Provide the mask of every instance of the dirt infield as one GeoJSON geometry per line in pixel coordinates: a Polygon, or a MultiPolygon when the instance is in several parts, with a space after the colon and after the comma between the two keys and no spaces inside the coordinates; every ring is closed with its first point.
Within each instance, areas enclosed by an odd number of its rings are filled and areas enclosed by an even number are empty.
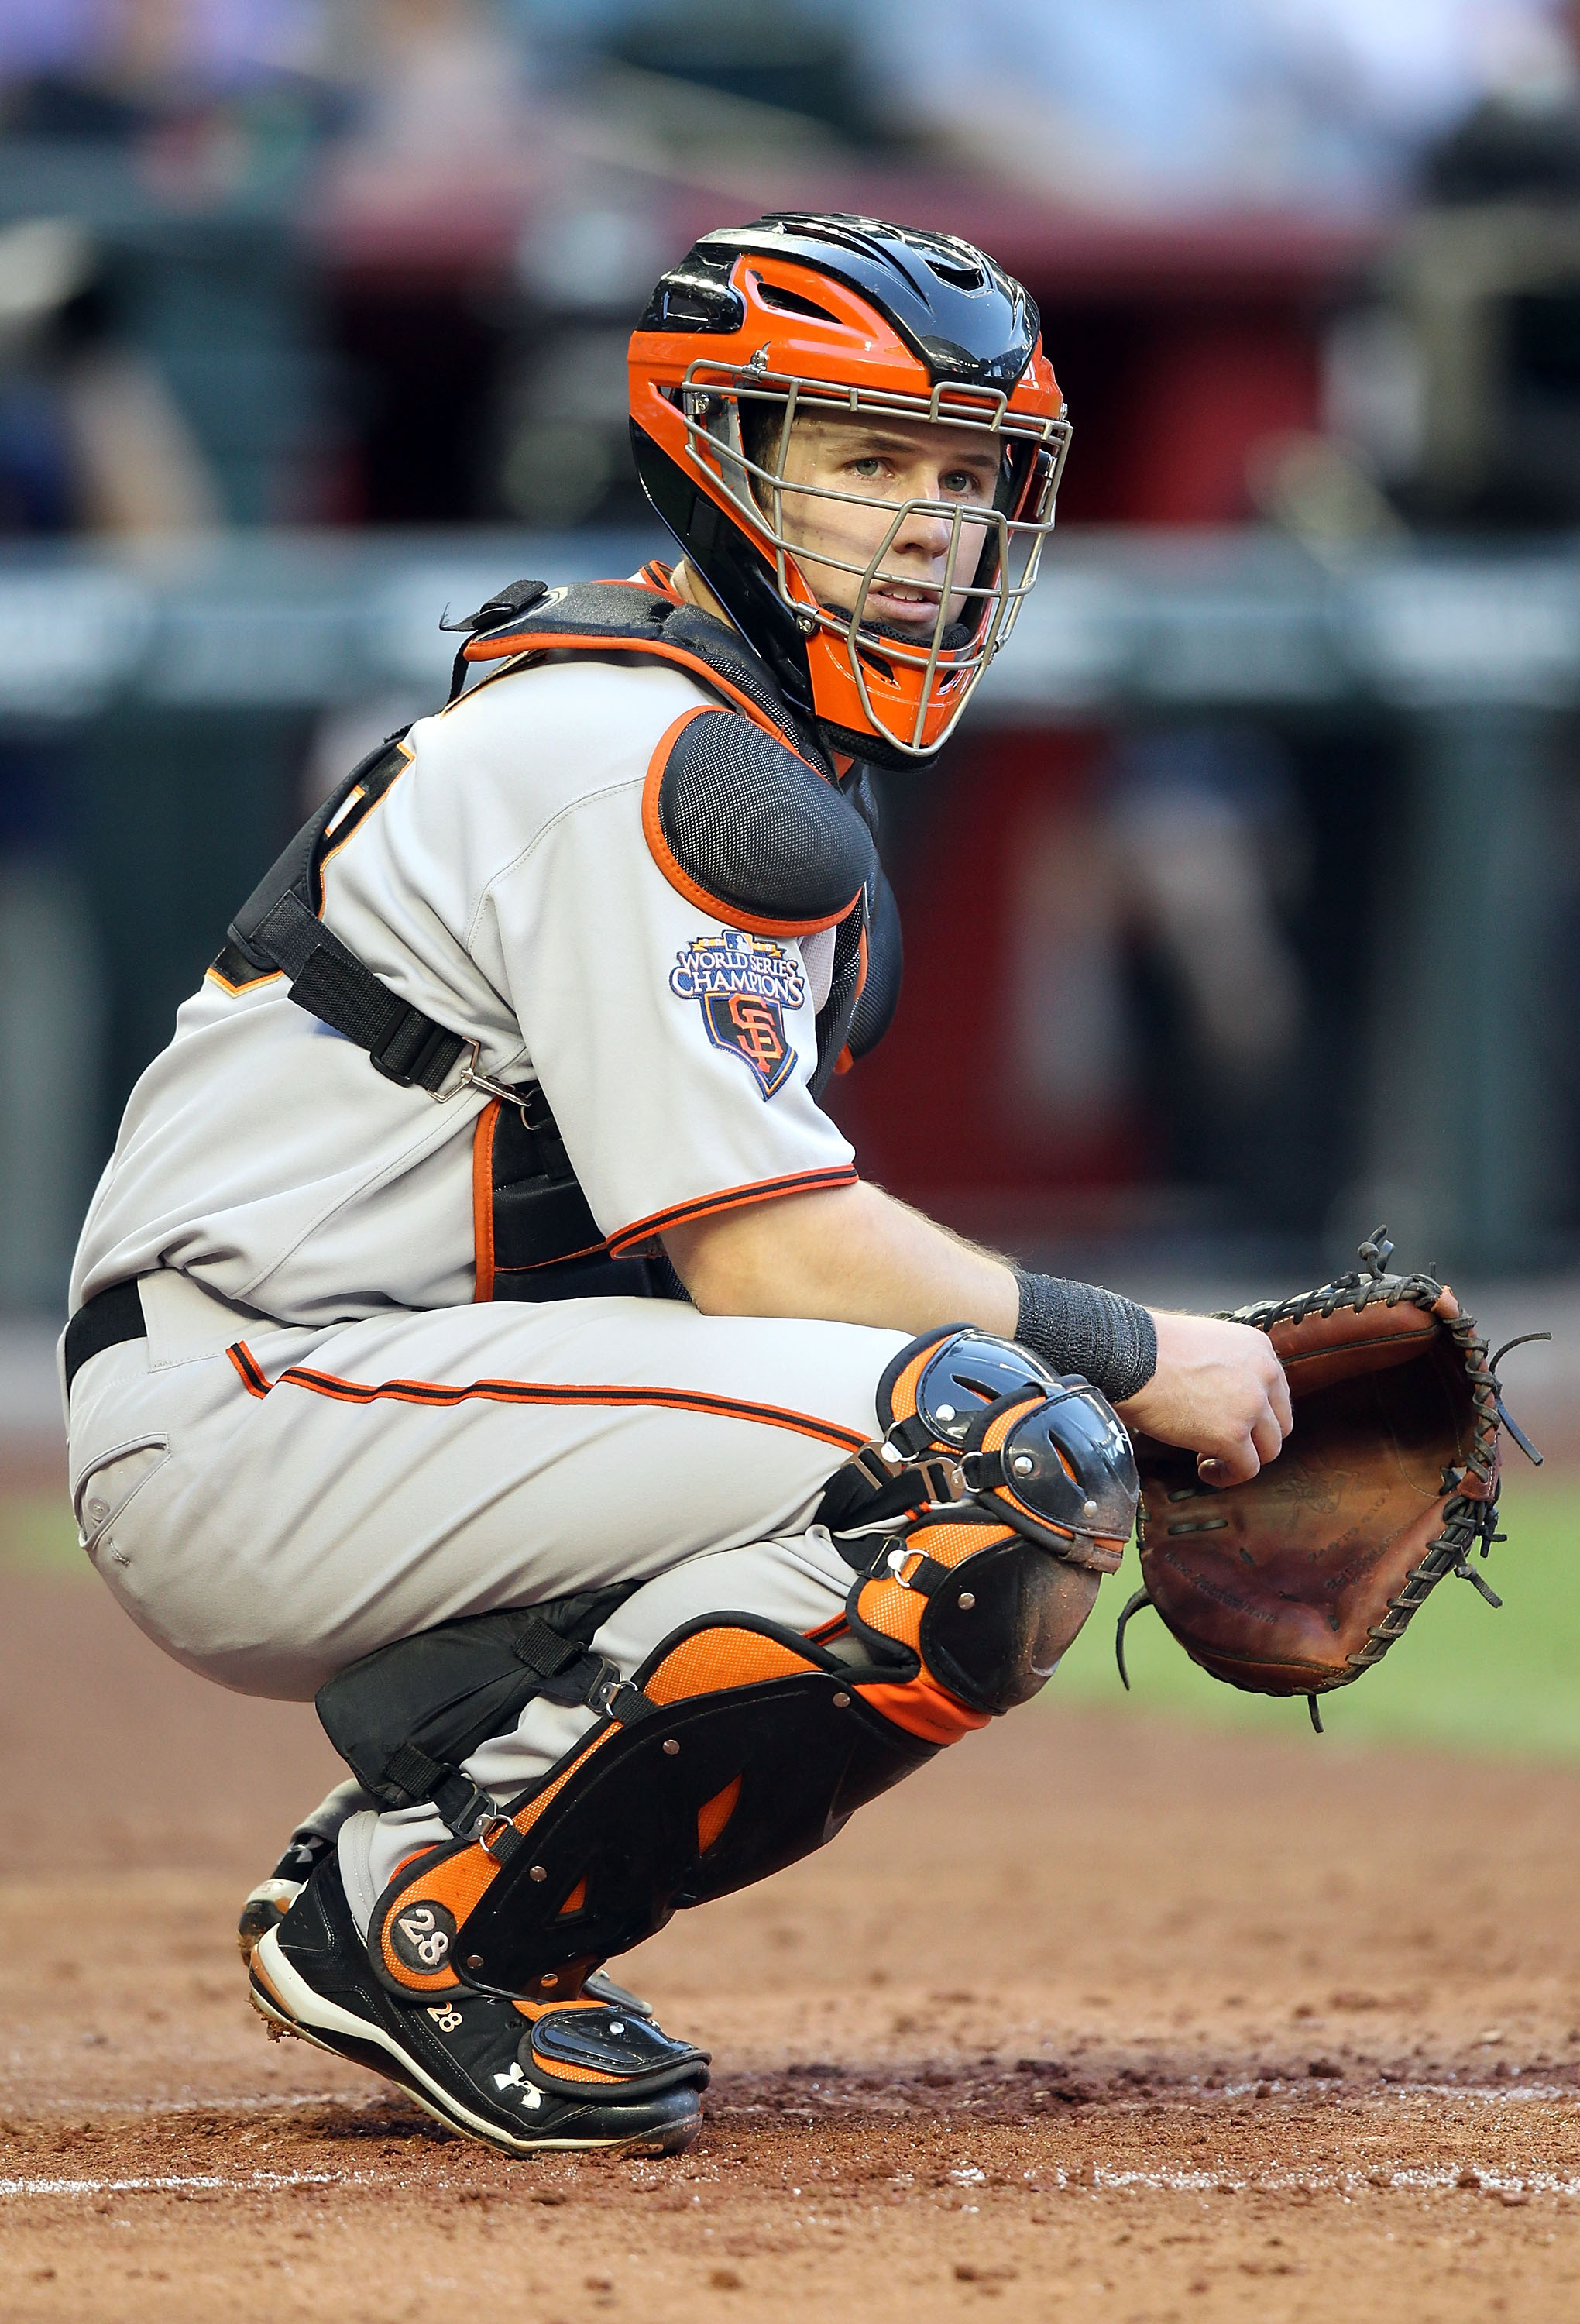
{"type": "Polygon", "coordinates": [[[464,2300],[549,2324],[817,2313],[886,2319],[970,2313],[1128,2319],[1560,2319],[1580,2316],[1580,1772],[1360,1753],[1302,1729],[1274,1744],[1039,1705],[968,1743],[863,1817],[819,1860],[677,1923],[620,1969],[716,2057],[703,2140],[678,2162],[510,2162],[441,2132],[380,2083],[296,2043],[271,2043],[246,2006],[230,1932],[237,1897],[334,1769],[309,1711],[227,1698],[164,1663],[94,1585],[10,1581],[0,1594],[0,1748],[6,1773],[0,1893],[0,2313],[7,2319],[295,2317],[427,2320],[464,2300]]]}

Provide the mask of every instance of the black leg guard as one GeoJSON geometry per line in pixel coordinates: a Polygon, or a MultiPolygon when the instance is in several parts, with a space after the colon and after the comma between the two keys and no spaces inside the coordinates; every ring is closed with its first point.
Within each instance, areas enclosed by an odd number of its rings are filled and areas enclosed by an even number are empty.
{"type": "Polygon", "coordinates": [[[1015,1344],[955,1330],[904,1350],[882,1384],[878,1410],[886,1433],[831,1483],[824,1516],[855,1572],[844,1634],[821,1645],[747,1614],[717,1612],[670,1634],[627,1683],[613,1675],[577,1696],[599,1712],[597,1724],[553,1771],[516,1801],[401,1869],[373,1910],[367,1946],[378,1977],[404,1997],[440,1997],[466,1987],[545,2003],[574,1997],[595,1966],[660,1929],[675,1912],[758,1881],[826,1843],[855,1811],[961,1735],[1037,1692],[1088,1616],[1102,1573],[1117,1566],[1137,1494],[1128,1439],[1104,1399],[1084,1381],[1058,1379],[1015,1344]]]}
{"type": "Polygon", "coordinates": [[[887,1675],[862,1658],[863,1671],[798,1636],[743,1615],[724,1615],[686,1627],[661,1643],[611,1711],[565,1761],[473,1840],[436,1850],[400,1873],[375,1907],[367,1938],[375,1969],[396,1992],[438,1996],[461,1987],[545,1999],[578,1992],[588,1970],[660,1929],[675,1911],[753,1883],[826,1843],[854,1811],[932,1757],[936,1744],[900,1730],[860,1698],[857,1680],[887,1675]]]}

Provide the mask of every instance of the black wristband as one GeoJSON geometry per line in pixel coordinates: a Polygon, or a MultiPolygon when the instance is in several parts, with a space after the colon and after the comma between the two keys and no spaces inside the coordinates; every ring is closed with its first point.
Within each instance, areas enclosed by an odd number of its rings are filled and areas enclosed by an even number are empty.
{"type": "Polygon", "coordinates": [[[1077,1372],[1116,1404],[1139,1392],[1153,1376],[1157,1362],[1156,1330],[1150,1312],[1136,1303],[1092,1285],[1015,1270],[1020,1303],[1015,1338],[1062,1373],[1077,1372]]]}

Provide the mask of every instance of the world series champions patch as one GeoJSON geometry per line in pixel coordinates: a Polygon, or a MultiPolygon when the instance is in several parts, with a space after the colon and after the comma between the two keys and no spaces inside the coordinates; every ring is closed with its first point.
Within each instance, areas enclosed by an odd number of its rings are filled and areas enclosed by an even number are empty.
{"type": "Polygon", "coordinates": [[[697,1001],[711,1043],[741,1058],[753,1074],[767,1102],[785,1084],[796,1062],[796,1052],[786,1037],[783,1012],[801,1007],[807,994],[799,960],[784,947],[766,938],[726,928],[718,935],[698,936],[679,953],[668,982],[677,997],[697,1001]]]}

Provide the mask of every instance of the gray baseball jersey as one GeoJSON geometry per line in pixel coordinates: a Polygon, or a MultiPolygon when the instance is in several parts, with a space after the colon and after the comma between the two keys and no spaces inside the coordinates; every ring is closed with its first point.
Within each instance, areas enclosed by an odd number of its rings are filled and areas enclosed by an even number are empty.
{"type": "MultiPolygon", "coordinates": [[[[279,975],[236,985],[212,973],[136,1088],[87,1220],[72,1278],[72,1304],[138,1275],[149,1335],[91,1357],[70,1394],[71,1482],[84,1543],[99,1572],[144,1630],[187,1664],[241,1690],[301,1698],[356,1655],[449,1618],[619,1580],[645,1580],[598,1646],[629,1670],[676,1620],[722,1601],[810,1630],[838,1618],[851,1575],[810,1520],[829,1472],[876,1428],[875,1385],[904,1335],[834,1323],[705,1316],[682,1302],[622,1297],[489,1304],[486,1188],[473,1204],[482,1098],[396,1086],[354,1046],[294,1003],[279,975]]],[[[643,785],[667,733],[712,698],[672,667],[579,659],[505,670],[407,736],[405,769],[326,862],[322,918],[396,993],[478,1043],[482,1068],[513,1084],[540,1079],[601,1235],[615,1254],[717,1208],[852,1180],[852,1149],[808,1091],[835,937],[743,935],[670,880],[643,836],[643,785]]],[[[479,1758],[477,1778],[502,1791],[530,1779],[566,1744],[565,1712],[538,1704],[479,1758]]],[[[347,1886],[360,1897],[427,1829],[432,1811],[362,1820],[347,1886]]]]}
{"type": "MultiPolygon", "coordinates": [[[[788,1190],[837,1185],[854,1177],[850,1146],[808,1094],[816,1012],[828,992],[834,933],[776,940],[734,932],[670,883],[643,839],[642,791],[650,761],[675,720],[710,700],[682,671],[582,661],[505,672],[409,732],[409,766],[326,863],[322,919],[399,995],[477,1043],[488,1074],[541,1082],[601,1232],[619,1253],[686,1216],[788,1190]],[[734,1023],[709,1001],[745,999],[734,1023]]],[[[317,1323],[471,1301],[477,1290],[471,1140],[482,1100],[464,1093],[442,1102],[380,1076],[363,1052],[292,1003],[280,976],[230,989],[214,971],[179,1014],[175,1038],[139,1081],[85,1227],[70,1286],[73,1309],[102,1286],[162,1265],[284,1323],[317,1323]]]]}

